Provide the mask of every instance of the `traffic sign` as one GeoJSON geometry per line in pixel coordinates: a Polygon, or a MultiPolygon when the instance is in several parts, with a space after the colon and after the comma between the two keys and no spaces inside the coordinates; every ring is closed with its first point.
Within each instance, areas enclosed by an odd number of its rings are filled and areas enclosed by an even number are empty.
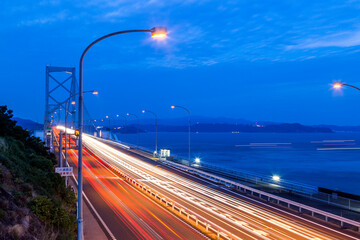
{"type": "Polygon", "coordinates": [[[60,174],[62,176],[72,176],[73,172],[73,168],[71,167],[57,167],[55,170],[55,172],[60,174]]]}

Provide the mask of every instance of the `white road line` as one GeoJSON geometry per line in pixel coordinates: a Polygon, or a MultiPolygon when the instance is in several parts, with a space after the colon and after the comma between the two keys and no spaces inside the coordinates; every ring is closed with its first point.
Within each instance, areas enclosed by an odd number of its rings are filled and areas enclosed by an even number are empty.
{"type": "MultiPolygon", "coordinates": [[[[92,210],[95,214],[98,219],[101,223],[111,238],[112,240],[116,240],[115,236],[113,234],[110,230],[109,228],[99,214],[96,210],[94,206],[92,204],[89,199],[83,191],[83,196],[86,200],[88,204],[92,210]]],[[[77,186],[78,184],[78,182],[75,177],[73,173],[72,176],[77,186]]],[[[68,167],[70,167],[69,163],[67,163],[68,167]]]]}

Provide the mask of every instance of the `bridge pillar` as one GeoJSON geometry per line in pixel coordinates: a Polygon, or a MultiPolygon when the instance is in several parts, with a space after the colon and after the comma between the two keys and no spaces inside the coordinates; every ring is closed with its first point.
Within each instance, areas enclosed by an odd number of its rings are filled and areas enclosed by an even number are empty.
{"type": "MultiPolygon", "coordinates": [[[[57,109],[61,109],[65,110],[65,100],[76,93],[77,89],[76,81],[75,76],[75,67],[64,67],[46,66],[46,74],[45,79],[46,83],[45,92],[45,105],[44,128],[44,140],[47,144],[47,138],[50,135],[46,135],[46,131],[49,130],[50,126],[56,122],[55,112],[57,109]]],[[[73,113],[71,118],[74,124],[76,120],[76,111],[75,113],[76,106],[70,104],[69,111],[73,113]]],[[[60,121],[60,112],[58,112],[59,116],[57,121],[60,121]]],[[[75,96],[72,100],[70,101],[75,101],[75,96]]],[[[61,111],[64,113],[66,111],[61,111]]]]}

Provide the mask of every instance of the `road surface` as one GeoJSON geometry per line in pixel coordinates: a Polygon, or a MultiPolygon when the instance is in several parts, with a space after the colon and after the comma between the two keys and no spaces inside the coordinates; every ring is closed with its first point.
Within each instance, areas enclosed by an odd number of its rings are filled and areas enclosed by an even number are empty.
{"type": "MultiPolygon", "coordinates": [[[[84,148],[83,155],[83,172],[84,176],[83,187],[84,192],[87,197],[96,210],[108,230],[104,229],[110,238],[129,240],[136,239],[207,239],[203,235],[143,194],[121,178],[115,174],[102,163],[103,162],[84,148]]],[[[77,180],[77,151],[72,149],[68,151],[69,155],[69,163],[74,169],[74,173],[77,180]]],[[[91,236],[85,236],[85,239],[91,239],[91,236]]],[[[85,223],[86,226],[86,219],[84,219],[85,223]]]]}

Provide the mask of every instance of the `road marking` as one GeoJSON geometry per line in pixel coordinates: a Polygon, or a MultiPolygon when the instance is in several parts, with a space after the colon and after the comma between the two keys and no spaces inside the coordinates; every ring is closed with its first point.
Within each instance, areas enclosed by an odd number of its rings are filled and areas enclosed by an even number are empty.
{"type": "Polygon", "coordinates": [[[163,222],[157,217],[153,214],[154,213],[148,212],[161,223],[172,232],[181,239],[181,237],[177,234],[167,225],[163,222]]]}
{"type": "MultiPolygon", "coordinates": [[[[112,240],[116,240],[116,238],[110,230],[109,228],[94,207],[87,196],[86,195],[84,191],[82,193],[88,204],[92,210],[107,232],[109,236],[110,236],[112,240]]],[[[76,184],[77,186],[78,184],[78,182],[73,174],[72,176],[76,184]]],[[[70,166],[68,162],[67,164],[69,166],[70,166]]]]}

